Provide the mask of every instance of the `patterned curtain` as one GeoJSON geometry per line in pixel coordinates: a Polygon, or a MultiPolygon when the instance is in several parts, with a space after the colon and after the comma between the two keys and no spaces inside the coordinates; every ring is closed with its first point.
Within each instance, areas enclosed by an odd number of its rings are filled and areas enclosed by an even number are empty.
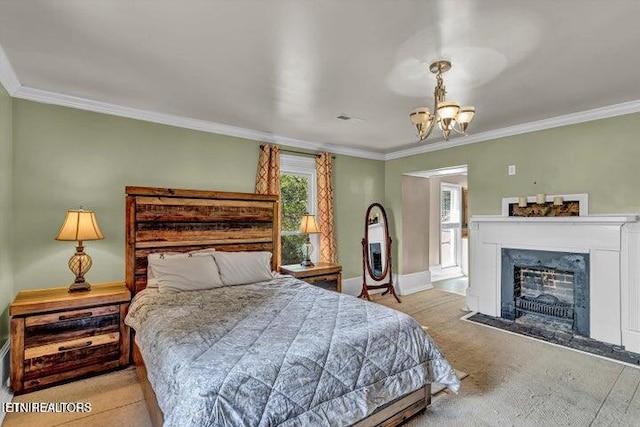
{"type": "Polygon", "coordinates": [[[265,194],[280,195],[280,151],[278,146],[267,144],[260,145],[260,153],[258,165],[255,194],[265,194]]]}
{"type": "Polygon", "coordinates": [[[320,232],[320,262],[337,263],[337,254],[334,224],[333,201],[333,182],[332,157],[330,153],[326,152],[319,154],[316,158],[317,191],[318,203],[318,210],[317,215],[320,232]]]}

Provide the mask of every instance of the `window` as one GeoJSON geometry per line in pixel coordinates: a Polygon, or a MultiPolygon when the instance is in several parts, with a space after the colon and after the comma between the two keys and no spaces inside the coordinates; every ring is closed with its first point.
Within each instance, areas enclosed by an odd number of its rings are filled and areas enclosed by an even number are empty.
{"type": "MultiPolygon", "coordinates": [[[[316,182],[315,159],[311,157],[294,156],[282,154],[281,159],[281,191],[282,213],[281,236],[281,261],[283,265],[299,263],[303,260],[302,246],[306,239],[306,235],[299,232],[300,221],[304,213],[316,214],[316,182]]],[[[319,241],[318,234],[310,235],[314,250],[311,255],[312,261],[317,261],[319,241]]]]}
{"type": "Polygon", "coordinates": [[[440,256],[440,263],[442,268],[460,266],[461,248],[461,186],[455,184],[441,183],[440,201],[441,221],[440,256]]]}

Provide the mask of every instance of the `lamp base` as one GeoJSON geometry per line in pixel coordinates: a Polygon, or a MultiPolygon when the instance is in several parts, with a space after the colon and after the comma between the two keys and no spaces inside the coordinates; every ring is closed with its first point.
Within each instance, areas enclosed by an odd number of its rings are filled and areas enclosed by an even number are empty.
{"type": "Polygon", "coordinates": [[[75,254],[71,256],[68,262],[68,267],[76,276],[74,283],[70,285],[68,292],[72,293],[75,292],[82,292],[89,291],[91,287],[89,283],[85,281],[84,275],[88,272],[92,265],[92,260],[90,256],[84,252],[84,248],[80,240],[77,245],[75,254]]]}
{"type": "Polygon", "coordinates": [[[304,260],[299,264],[305,267],[312,267],[315,265],[309,260],[304,260]]]}
{"type": "Polygon", "coordinates": [[[85,292],[90,290],[91,288],[90,284],[87,282],[77,282],[72,284],[71,284],[68,289],[69,294],[70,293],[81,292],[85,292]]]}

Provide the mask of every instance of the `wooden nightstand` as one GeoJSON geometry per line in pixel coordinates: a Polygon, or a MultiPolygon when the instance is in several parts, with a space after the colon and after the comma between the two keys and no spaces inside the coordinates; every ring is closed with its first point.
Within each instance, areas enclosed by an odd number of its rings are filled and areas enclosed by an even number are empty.
{"type": "Polygon", "coordinates": [[[337,292],[341,292],[342,278],[341,272],[342,268],[340,264],[323,263],[319,262],[311,267],[305,267],[299,264],[286,265],[280,266],[280,273],[290,275],[311,284],[322,286],[327,283],[334,282],[337,292]]]}
{"type": "Polygon", "coordinates": [[[124,323],[131,296],[123,281],[98,284],[92,284],[91,291],[68,293],[68,287],[53,288],[20,292],[10,306],[11,326],[11,386],[16,394],[28,392],[69,380],[125,366],[129,363],[129,328],[124,323]]]}

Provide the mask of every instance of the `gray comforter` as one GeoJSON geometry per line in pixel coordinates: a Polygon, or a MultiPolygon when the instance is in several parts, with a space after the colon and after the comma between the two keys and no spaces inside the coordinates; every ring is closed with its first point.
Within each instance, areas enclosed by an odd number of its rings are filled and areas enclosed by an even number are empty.
{"type": "Polygon", "coordinates": [[[417,389],[428,382],[440,382],[456,392],[460,383],[453,370],[431,339],[411,317],[386,307],[315,287],[289,277],[261,283],[171,294],[146,289],[134,298],[125,322],[133,328],[167,426],[214,426],[229,425],[252,426],[339,426],[352,424],[399,396],[417,389]]]}

